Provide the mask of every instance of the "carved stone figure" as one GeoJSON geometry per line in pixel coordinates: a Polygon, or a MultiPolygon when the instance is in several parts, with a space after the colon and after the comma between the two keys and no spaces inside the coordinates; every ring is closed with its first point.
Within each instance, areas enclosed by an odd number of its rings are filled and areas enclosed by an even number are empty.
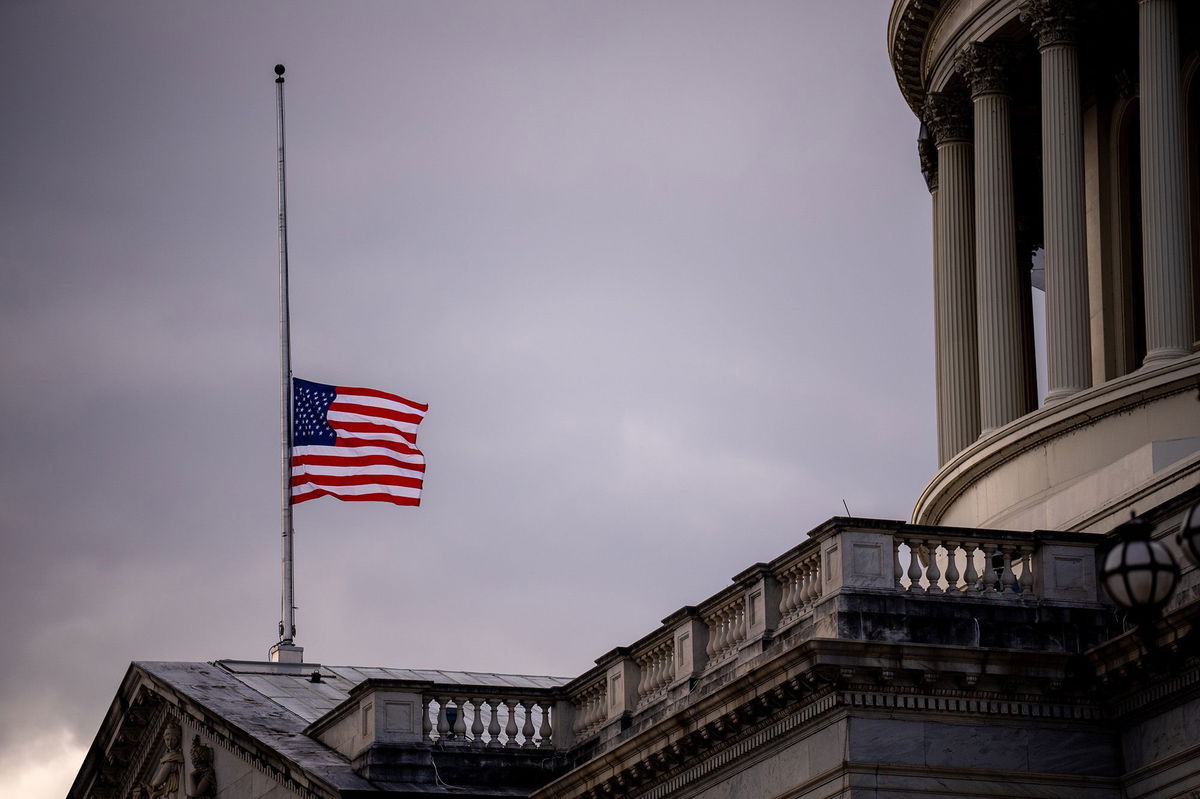
{"type": "Polygon", "coordinates": [[[156,769],[146,785],[150,799],[176,799],[178,792],[184,759],[181,747],[181,729],[175,722],[167,722],[163,732],[165,750],[156,769]]]}
{"type": "Polygon", "coordinates": [[[213,749],[203,744],[197,734],[194,738],[190,748],[190,753],[193,767],[189,775],[189,787],[188,796],[194,799],[215,797],[217,792],[217,786],[215,770],[213,763],[213,749]]]}

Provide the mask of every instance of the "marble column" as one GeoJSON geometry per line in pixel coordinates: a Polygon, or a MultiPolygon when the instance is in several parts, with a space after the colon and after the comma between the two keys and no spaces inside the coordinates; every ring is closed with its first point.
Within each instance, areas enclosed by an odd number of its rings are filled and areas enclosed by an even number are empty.
{"type": "Polygon", "coordinates": [[[931,92],[926,98],[924,116],[937,148],[938,193],[935,225],[936,231],[934,292],[938,399],[939,464],[944,464],[979,436],[978,369],[974,242],[973,159],[970,125],[970,105],[964,96],[931,92]]]}
{"type": "Polygon", "coordinates": [[[1029,374],[1022,330],[1022,283],[1017,260],[1011,147],[1010,100],[1006,84],[1007,54],[1003,46],[971,42],[958,55],[955,65],[970,86],[974,112],[974,204],[980,424],[984,435],[1029,412],[1027,379],[1029,374]]]}
{"type": "Polygon", "coordinates": [[[1184,149],[1181,80],[1176,3],[1172,0],[1139,0],[1139,98],[1143,264],[1146,329],[1146,366],[1189,355],[1193,339],[1192,279],[1190,269],[1190,237],[1184,149]]]}
{"type": "Polygon", "coordinates": [[[1086,255],[1082,117],[1074,0],[1026,0],[1021,7],[1021,18],[1028,22],[1038,40],[1041,63],[1041,90],[1044,264],[1046,287],[1047,404],[1057,401],[1092,386],[1087,260],[1086,255]]]}

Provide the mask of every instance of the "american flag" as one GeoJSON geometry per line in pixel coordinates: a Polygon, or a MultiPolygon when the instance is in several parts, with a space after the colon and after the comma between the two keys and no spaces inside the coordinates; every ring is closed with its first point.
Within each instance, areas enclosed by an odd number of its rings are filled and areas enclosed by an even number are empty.
{"type": "Polygon", "coordinates": [[[429,406],[396,395],[372,389],[334,386],[293,378],[293,431],[291,491],[292,505],[324,495],[355,501],[383,501],[403,505],[419,505],[425,467],[424,457],[416,447],[416,432],[429,406]]]}

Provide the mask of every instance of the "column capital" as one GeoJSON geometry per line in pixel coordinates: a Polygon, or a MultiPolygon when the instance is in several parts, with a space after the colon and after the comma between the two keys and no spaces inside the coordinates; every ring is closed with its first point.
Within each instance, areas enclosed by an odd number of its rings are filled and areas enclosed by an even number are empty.
{"type": "Polygon", "coordinates": [[[953,141],[971,142],[972,109],[969,100],[961,93],[944,93],[930,92],[926,96],[923,108],[923,118],[932,135],[936,146],[953,141]]]}
{"type": "Polygon", "coordinates": [[[1028,25],[1038,40],[1039,49],[1060,45],[1075,45],[1078,41],[1079,29],[1077,0],[1022,0],[1019,8],[1021,21],[1028,25]]]}
{"type": "Polygon", "coordinates": [[[1009,48],[1002,44],[987,42],[972,42],[963,47],[954,60],[955,70],[962,75],[970,87],[972,97],[988,94],[1007,94],[1007,78],[1009,70],[1009,48]]]}

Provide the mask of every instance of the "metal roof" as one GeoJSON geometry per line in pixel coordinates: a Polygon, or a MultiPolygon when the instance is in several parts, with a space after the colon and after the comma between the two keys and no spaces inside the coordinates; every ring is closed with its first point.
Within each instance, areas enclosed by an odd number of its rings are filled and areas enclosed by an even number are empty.
{"type": "Polygon", "coordinates": [[[422,670],[376,667],[332,666],[317,664],[289,664],[228,660],[218,660],[215,664],[251,690],[273,701],[310,723],[323,716],[347,698],[355,686],[370,679],[429,681],[440,685],[544,690],[565,686],[571,680],[559,677],[437,670],[422,670]],[[321,682],[311,682],[313,671],[321,674],[321,682]]]}

